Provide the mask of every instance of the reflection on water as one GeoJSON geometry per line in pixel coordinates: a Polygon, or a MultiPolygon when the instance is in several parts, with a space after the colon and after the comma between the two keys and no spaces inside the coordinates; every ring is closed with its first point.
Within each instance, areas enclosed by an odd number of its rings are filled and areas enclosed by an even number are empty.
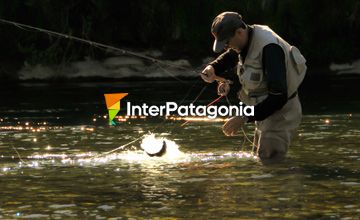
{"type": "MultiPolygon", "coordinates": [[[[300,130],[289,151],[287,159],[281,163],[265,166],[251,152],[251,143],[245,141],[242,132],[234,137],[225,137],[220,130],[222,122],[194,121],[183,127],[178,126],[184,121],[140,118],[127,120],[115,127],[107,127],[103,112],[84,113],[90,120],[83,123],[65,121],[72,116],[59,112],[48,115],[39,109],[40,114],[26,113],[16,110],[12,118],[3,113],[0,117],[0,218],[52,218],[101,219],[126,217],[141,218],[169,217],[193,219],[200,218],[229,218],[262,219],[266,218],[281,219],[285,218],[302,219],[358,219],[360,215],[360,155],[359,151],[360,131],[360,115],[356,113],[305,115],[300,130]],[[114,152],[112,150],[146,134],[155,129],[155,136],[174,144],[164,157],[149,157],[140,147],[143,138],[114,152]]],[[[249,125],[245,129],[247,135],[252,138],[253,125],[249,125]]],[[[99,103],[93,106],[103,106],[101,102],[94,98],[99,103]]]]}

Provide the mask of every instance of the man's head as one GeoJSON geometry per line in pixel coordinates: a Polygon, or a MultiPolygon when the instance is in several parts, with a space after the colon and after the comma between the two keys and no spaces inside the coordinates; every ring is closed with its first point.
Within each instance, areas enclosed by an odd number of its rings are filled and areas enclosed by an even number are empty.
{"type": "Polygon", "coordinates": [[[218,53],[225,49],[229,47],[234,49],[239,50],[243,49],[246,45],[248,40],[248,33],[247,26],[242,19],[241,15],[235,12],[223,12],[217,16],[214,20],[212,24],[211,31],[215,38],[215,41],[213,47],[214,52],[218,53]]]}

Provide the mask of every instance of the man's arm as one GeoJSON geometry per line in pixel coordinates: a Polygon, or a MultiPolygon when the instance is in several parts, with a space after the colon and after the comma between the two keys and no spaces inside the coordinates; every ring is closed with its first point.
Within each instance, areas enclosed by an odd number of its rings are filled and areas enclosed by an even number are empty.
{"type": "Polygon", "coordinates": [[[229,49],[223,53],[216,59],[210,63],[208,64],[211,65],[213,67],[217,76],[222,76],[223,73],[227,70],[235,67],[239,61],[238,54],[235,50],[231,49],[229,49]]]}
{"type": "Polygon", "coordinates": [[[285,55],[283,49],[279,45],[275,44],[268,44],[263,49],[263,54],[262,58],[263,64],[263,70],[267,78],[269,93],[267,98],[263,101],[255,106],[254,112],[254,116],[248,116],[249,122],[254,121],[261,121],[265,119],[271,115],[276,111],[280,109],[286,104],[288,95],[287,92],[286,65],[285,67],[285,55]]]}

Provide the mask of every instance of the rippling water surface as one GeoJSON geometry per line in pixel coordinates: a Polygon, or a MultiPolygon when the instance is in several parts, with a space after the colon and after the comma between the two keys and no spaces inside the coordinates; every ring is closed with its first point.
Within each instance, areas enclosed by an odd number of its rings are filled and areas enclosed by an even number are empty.
{"type": "MultiPolygon", "coordinates": [[[[242,132],[234,137],[225,137],[220,130],[222,122],[191,122],[183,127],[178,126],[184,121],[163,120],[158,118],[130,119],[114,127],[109,127],[105,118],[106,112],[103,96],[105,92],[129,92],[129,101],[159,103],[168,98],[177,101],[181,100],[193,82],[185,87],[174,82],[129,82],[117,84],[88,83],[60,85],[36,83],[2,87],[0,119],[0,218],[75,218],[104,219],[169,217],[195,219],[243,218],[248,219],[268,218],[279,219],[358,219],[360,215],[360,147],[360,116],[356,109],[360,101],[352,98],[347,110],[329,110],[329,103],[324,98],[313,101],[305,94],[303,103],[305,115],[303,122],[284,162],[265,166],[251,152],[251,143],[245,142],[242,132]],[[141,140],[125,147],[121,146],[152,131],[156,136],[173,142],[166,157],[150,157],[139,148],[141,140]],[[117,151],[108,152],[119,147],[117,151]]],[[[198,103],[207,103],[217,97],[209,87],[198,103]]],[[[202,88],[200,82],[185,101],[190,102],[202,88]]],[[[251,140],[254,127],[250,125],[244,129],[251,140]]]]}

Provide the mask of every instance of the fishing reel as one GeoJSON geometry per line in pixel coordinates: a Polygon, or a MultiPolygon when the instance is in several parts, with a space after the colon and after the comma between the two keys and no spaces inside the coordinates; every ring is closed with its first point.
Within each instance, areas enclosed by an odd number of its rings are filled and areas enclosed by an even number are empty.
{"type": "Polygon", "coordinates": [[[217,94],[221,96],[227,96],[230,91],[230,85],[234,84],[233,83],[232,81],[224,78],[221,79],[223,80],[217,80],[218,82],[217,90],[217,94]]]}

